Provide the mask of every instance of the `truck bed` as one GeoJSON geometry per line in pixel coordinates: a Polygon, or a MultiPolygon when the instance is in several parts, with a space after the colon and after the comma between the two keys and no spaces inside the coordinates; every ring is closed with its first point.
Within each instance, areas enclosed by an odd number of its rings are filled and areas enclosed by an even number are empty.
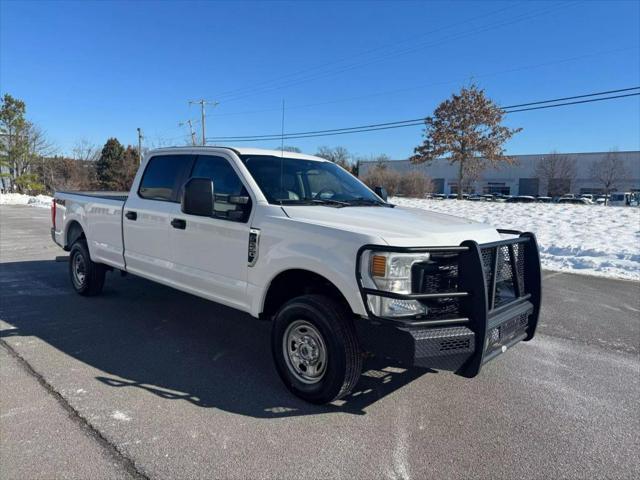
{"type": "Polygon", "coordinates": [[[70,195],[74,195],[87,196],[102,199],[113,200],[117,200],[125,202],[128,197],[128,192],[104,191],[58,191],[57,193],[70,195]]]}
{"type": "Polygon", "coordinates": [[[124,192],[104,191],[59,191],[54,194],[55,202],[55,218],[53,235],[56,242],[64,248],[69,248],[73,239],[73,234],[69,237],[70,226],[77,223],[84,233],[93,260],[97,262],[118,268],[124,268],[124,244],[122,228],[122,221],[123,209],[128,198],[128,193],[124,192]]]}

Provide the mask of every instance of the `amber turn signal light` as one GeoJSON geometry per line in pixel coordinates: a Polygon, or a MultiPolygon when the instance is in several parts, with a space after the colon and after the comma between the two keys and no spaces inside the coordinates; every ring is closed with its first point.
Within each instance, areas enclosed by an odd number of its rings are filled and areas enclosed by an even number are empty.
{"type": "Polygon", "coordinates": [[[373,255],[371,259],[371,275],[378,277],[386,277],[386,257],[377,255],[373,255]]]}

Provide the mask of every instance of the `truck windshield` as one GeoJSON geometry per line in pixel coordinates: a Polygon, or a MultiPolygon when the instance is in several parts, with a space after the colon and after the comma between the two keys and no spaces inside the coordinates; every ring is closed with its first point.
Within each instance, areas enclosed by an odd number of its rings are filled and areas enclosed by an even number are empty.
{"type": "Polygon", "coordinates": [[[388,205],[362,184],[353,176],[333,163],[328,162],[288,158],[264,155],[244,155],[242,160],[269,202],[274,204],[301,205],[327,205],[340,206],[363,205],[384,206],[388,205]]]}

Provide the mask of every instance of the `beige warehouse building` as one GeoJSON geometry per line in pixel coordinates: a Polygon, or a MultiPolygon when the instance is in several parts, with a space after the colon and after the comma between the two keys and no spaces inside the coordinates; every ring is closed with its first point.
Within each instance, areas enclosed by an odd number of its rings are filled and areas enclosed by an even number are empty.
{"type": "MultiPolygon", "coordinates": [[[[536,172],[536,164],[549,154],[533,154],[529,155],[514,155],[515,163],[511,165],[505,164],[498,168],[488,168],[480,175],[480,179],[473,183],[471,194],[499,193],[507,195],[539,195],[543,196],[548,194],[548,186],[545,181],[539,178],[536,172]]],[[[457,193],[457,165],[450,165],[446,159],[436,159],[432,163],[415,165],[408,160],[392,160],[384,163],[402,174],[411,171],[420,171],[432,178],[435,186],[435,193],[457,193]]],[[[591,176],[591,167],[593,163],[606,157],[611,152],[580,153],[558,154],[576,161],[576,176],[572,179],[562,180],[566,185],[566,193],[583,194],[590,193],[594,194],[602,192],[604,186],[591,176]]],[[[617,182],[615,190],[624,192],[631,191],[640,191],[640,151],[620,151],[615,153],[624,163],[629,175],[617,182]]],[[[363,162],[360,166],[360,176],[365,175],[377,162],[363,162]]]]}

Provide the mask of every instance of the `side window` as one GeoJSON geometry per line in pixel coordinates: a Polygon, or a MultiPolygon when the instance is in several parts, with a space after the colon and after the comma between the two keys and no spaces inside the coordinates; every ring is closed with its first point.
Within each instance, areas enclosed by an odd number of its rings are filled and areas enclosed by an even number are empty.
{"type": "Polygon", "coordinates": [[[230,196],[249,196],[240,179],[233,168],[225,158],[213,156],[198,156],[191,173],[191,177],[201,177],[213,179],[215,196],[214,203],[214,216],[217,218],[243,222],[247,221],[251,207],[250,203],[244,204],[230,203],[230,196]]]}
{"type": "Polygon", "coordinates": [[[146,199],[155,200],[177,202],[178,187],[182,179],[184,170],[193,160],[193,155],[160,155],[150,159],[143,175],[138,192],[141,197],[146,199]]]}

